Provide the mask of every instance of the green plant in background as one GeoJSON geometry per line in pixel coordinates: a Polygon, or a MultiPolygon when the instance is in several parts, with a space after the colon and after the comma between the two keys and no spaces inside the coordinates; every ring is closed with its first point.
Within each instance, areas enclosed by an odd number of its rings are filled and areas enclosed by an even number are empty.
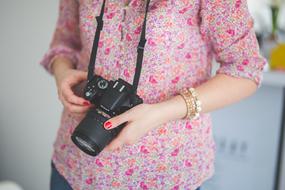
{"type": "Polygon", "coordinates": [[[272,31],[271,31],[273,36],[276,36],[276,32],[278,31],[278,17],[279,9],[280,9],[278,5],[271,5],[271,9],[272,23],[272,31]]]}
{"type": "Polygon", "coordinates": [[[271,33],[272,37],[274,37],[275,38],[277,34],[278,28],[278,17],[281,4],[281,0],[271,0],[270,6],[271,10],[272,28],[271,33]]]}

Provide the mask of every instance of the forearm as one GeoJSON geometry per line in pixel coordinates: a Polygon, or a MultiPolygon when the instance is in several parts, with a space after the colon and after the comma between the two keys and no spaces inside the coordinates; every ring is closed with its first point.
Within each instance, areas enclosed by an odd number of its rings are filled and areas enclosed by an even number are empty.
{"type": "Polygon", "coordinates": [[[222,108],[226,106],[237,102],[253,94],[257,90],[257,86],[252,80],[241,78],[236,78],[221,74],[218,74],[212,79],[196,88],[197,92],[199,95],[199,99],[203,102],[202,109],[202,113],[210,112],[222,108]]]}
{"type": "MultiPolygon", "coordinates": [[[[213,111],[222,108],[226,106],[237,102],[249,96],[254,93],[258,86],[252,81],[248,79],[240,78],[236,78],[221,74],[218,74],[206,82],[195,88],[198,94],[198,97],[202,104],[202,109],[201,113],[205,113],[213,111]]],[[[159,109],[165,113],[165,117],[172,119],[178,119],[182,118],[186,115],[187,109],[184,99],[179,95],[178,95],[168,100],[158,104],[160,108],[159,109]]]]}

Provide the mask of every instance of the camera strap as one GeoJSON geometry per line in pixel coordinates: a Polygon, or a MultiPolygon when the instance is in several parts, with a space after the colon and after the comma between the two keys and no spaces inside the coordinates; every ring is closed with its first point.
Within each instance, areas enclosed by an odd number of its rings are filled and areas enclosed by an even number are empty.
{"type": "Polygon", "coordinates": [[[97,26],[93,43],[92,51],[91,53],[90,60],[88,68],[88,76],[87,78],[89,83],[93,77],[97,53],[98,47],[100,36],[103,26],[103,18],[104,12],[106,1],[107,0],[103,0],[103,3],[101,8],[100,15],[98,16],[96,16],[97,26]]]}
{"type": "MultiPolygon", "coordinates": [[[[145,35],[146,33],[146,24],[147,16],[150,0],[147,0],[146,6],[144,19],[141,33],[140,40],[137,47],[137,57],[136,68],[134,77],[133,82],[133,92],[136,94],[137,89],[141,72],[142,65],[144,53],[144,49],[146,41],[145,35]]],[[[90,60],[88,68],[88,83],[92,79],[94,75],[94,71],[97,53],[100,36],[103,26],[103,18],[106,1],[107,0],[103,0],[103,3],[101,8],[100,15],[96,17],[97,25],[97,26],[93,43],[93,45],[90,60]]]]}

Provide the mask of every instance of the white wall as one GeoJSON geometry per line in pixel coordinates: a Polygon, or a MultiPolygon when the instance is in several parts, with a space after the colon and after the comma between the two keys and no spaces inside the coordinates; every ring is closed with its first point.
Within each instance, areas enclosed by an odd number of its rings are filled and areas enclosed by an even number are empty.
{"type": "Polygon", "coordinates": [[[38,63],[45,51],[47,50],[54,27],[57,15],[58,5],[58,0],[11,0],[7,1],[0,1],[0,56],[0,124],[0,179],[14,180],[27,190],[47,190],[50,170],[49,166],[53,142],[58,125],[60,112],[60,105],[57,100],[56,91],[53,79],[40,67],[38,63]]]}

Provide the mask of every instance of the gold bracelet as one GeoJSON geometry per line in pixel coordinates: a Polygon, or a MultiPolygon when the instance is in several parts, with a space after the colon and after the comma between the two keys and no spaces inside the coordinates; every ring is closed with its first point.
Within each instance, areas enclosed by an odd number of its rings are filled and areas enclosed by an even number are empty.
{"type": "Polygon", "coordinates": [[[201,102],[198,98],[198,95],[195,89],[193,88],[189,88],[188,90],[190,91],[192,96],[193,96],[195,104],[195,113],[193,117],[193,119],[195,119],[199,117],[200,115],[201,110],[202,112],[201,102]]]}
{"type": "Polygon", "coordinates": [[[185,101],[187,108],[187,112],[184,118],[182,119],[188,118],[190,119],[194,119],[198,118],[202,109],[201,108],[201,102],[198,98],[197,92],[196,92],[194,88],[188,88],[190,89],[185,88],[181,90],[179,94],[182,96],[185,101]]]}
{"type": "Polygon", "coordinates": [[[191,92],[189,91],[185,88],[181,90],[179,94],[182,96],[186,104],[187,109],[187,113],[186,114],[183,118],[184,119],[189,118],[193,117],[192,116],[195,112],[195,105],[194,98],[192,96],[191,92]]]}

